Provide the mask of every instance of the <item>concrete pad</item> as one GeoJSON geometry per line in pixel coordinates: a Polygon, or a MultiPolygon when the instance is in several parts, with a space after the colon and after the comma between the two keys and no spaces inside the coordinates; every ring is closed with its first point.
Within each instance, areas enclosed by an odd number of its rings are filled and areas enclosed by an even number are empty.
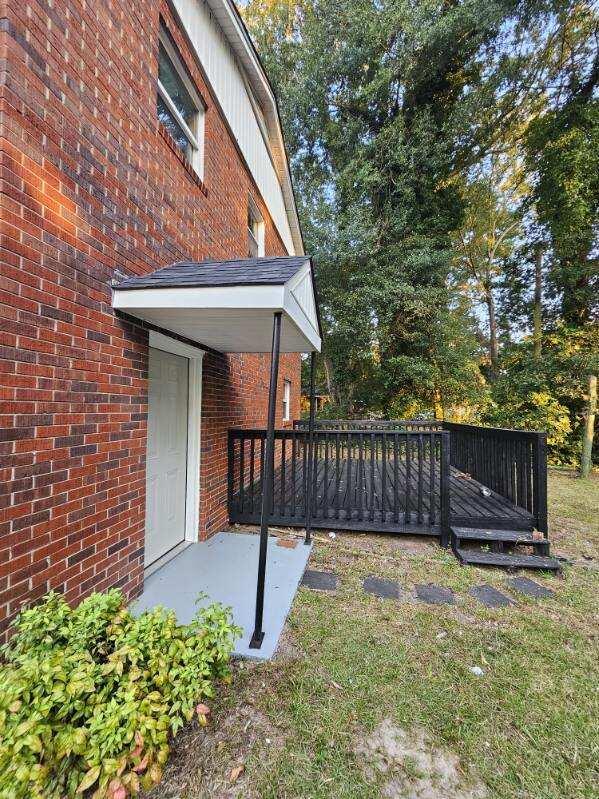
{"type": "Polygon", "coordinates": [[[239,656],[264,660],[270,659],[273,655],[311,551],[311,545],[302,544],[293,549],[276,546],[276,539],[270,536],[266,569],[263,630],[265,634],[261,649],[249,649],[249,642],[253,631],[254,621],[259,542],[259,535],[220,532],[205,542],[192,544],[186,549],[146,579],[143,594],[133,605],[133,611],[137,613],[158,605],[174,610],[180,623],[189,623],[195,612],[198,594],[203,592],[208,596],[200,601],[201,605],[219,602],[232,608],[234,623],[243,629],[242,637],[237,640],[234,653],[239,656]]]}
{"type": "Polygon", "coordinates": [[[472,596],[480,602],[486,607],[491,608],[497,608],[510,606],[514,604],[513,601],[492,586],[487,584],[472,587],[469,591],[470,595],[472,596]]]}
{"type": "Polygon", "coordinates": [[[367,576],[363,582],[363,590],[367,593],[374,595],[381,598],[399,599],[400,593],[399,584],[394,581],[374,576],[367,576]]]}
{"type": "Polygon", "coordinates": [[[334,573],[324,572],[313,570],[306,570],[301,581],[302,586],[317,590],[330,591],[336,590],[337,584],[337,577],[334,573]]]}
{"type": "Polygon", "coordinates": [[[455,601],[453,593],[450,589],[433,584],[421,585],[416,585],[416,594],[418,599],[426,603],[435,605],[450,604],[455,604],[455,601]]]}
{"type": "Polygon", "coordinates": [[[527,577],[516,577],[506,580],[509,586],[519,592],[527,596],[538,599],[551,597],[555,596],[555,592],[552,590],[540,585],[527,577]]]}

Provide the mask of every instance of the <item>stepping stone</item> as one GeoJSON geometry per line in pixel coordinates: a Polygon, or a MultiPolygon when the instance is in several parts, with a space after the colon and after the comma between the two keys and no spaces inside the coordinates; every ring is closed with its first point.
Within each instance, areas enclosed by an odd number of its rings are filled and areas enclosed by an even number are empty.
{"type": "Polygon", "coordinates": [[[480,602],[486,607],[491,608],[498,608],[510,606],[514,604],[512,600],[490,585],[486,584],[473,587],[469,590],[470,595],[472,596],[480,602]]]}
{"type": "Polygon", "coordinates": [[[391,580],[380,578],[373,576],[367,576],[363,582],[363,590],[367,593],[383,598],[394,599],[399,599],[400,591],[398,583],[391,580]]]}
{"type": "Polygon", "coordinates": [[[313,570],[305,570],[301,583],[300,584],[312,589],[327,591],[334,591],[337,586],[337,576],[333,573],[324,572],[313,570]]]}
{"type": "Polygon", "coordinates": [[[537,599],[551,597],[555,596],[555,592],[552,590],[538,584],[529,578],[527,577],[516,577],[507,580],[507,583],[514,589],[523,594],[537,599]]]}
{"type": "Polygon", "coordinates": [[[420,600],[429,604],[439,605],[446,604],[455,604],[455,600],[453,592],[450,589],[432,584],[425,585],[416,585],[416,595],[420,600]]]}

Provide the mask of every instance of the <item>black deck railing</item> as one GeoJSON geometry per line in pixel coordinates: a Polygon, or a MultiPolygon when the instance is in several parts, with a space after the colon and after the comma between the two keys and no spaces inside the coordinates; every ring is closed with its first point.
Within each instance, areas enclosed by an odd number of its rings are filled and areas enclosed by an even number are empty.
{"type": "Polygon", "coordinates": [[[443,422],[443,429],[450,433],[450,464],[454,467],[531,514],[534,526],[547,536],[547,453],[545,433],[482,427],[471,425],[443,422]]]}
{"type": "MultiPolygon", "coordinates": [[[[269,522],[277,524],[305,526],[309,510],[312,525],[363,530],[433,532],[447,538],[449,530],[449,433],[441,431],[315,429],[314,434],[313,465],[310,470],[308,462],[308,432],[297,427],[292,430],[276,430],[275,435],[275,471],[273,481],[273,496],[269,522]],[[311,497],[311,507],[307,508],[306,497],[311,497]],[[308,478],[312,481],[308,492],[308,478]]],[[[262,492],[265,430],[229,430],[228,448],[229,466],[229,515],[232,522],[258,523],[262,492]]]]}
{"type": "MultiPolygon", "coordinates": [[[[313,461],[309,466],[309,434],[306,421],[294,422],[294,428],[275,431],[274,472],[269,523],[304,527],[309,521],[314,527],[437,534],[447,541],[451,524],[528,530],[533,526],[547,535],[546,434],[422,420],[318,420],[313,435],[313,461]]],[[[228,492],[229,516],[232,522],[256,524],[260,522],[266,431],[262,429],[235,429],[228,432],[228,492]]]]}
{"type": "MultiPolygon", "coordinates": [[[[395,420],[372,420],[336,419],[332,420],[326,419],[316,419],[314,425],[315,429],[342,430],[360,431],[373,430],[423,431],[442,430],[442,422],[435,420],[421,420],[417,419],[395,420]]],[[[293,424],[294,429],[308,430],[308,420],[295,420],[293,424]]]]}

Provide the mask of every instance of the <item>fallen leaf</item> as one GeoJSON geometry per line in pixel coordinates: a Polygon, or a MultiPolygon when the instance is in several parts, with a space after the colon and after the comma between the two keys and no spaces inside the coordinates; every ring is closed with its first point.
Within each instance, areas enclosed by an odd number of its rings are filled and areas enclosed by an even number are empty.
{"type": "Polygon", "coordinates": [[[245,767],[244,764],[241,764],[232,769],[230,773],[230,781],[233,782],[237,781],[237,780],[244,771],[245,767]]]}
{"type": "Polygon", "coordinates": [[[147,753],[138,765],[134,766],[132,770],[137,773],[141,773],[142,772],[147,768],[149,760],[149,757],[147,753]]]}
{"type": "Polygon", "coordinates": [[[277,538],[277,546],[285,548],[295,549],[297,545],[297,540],[285,539],[277,538]]]}

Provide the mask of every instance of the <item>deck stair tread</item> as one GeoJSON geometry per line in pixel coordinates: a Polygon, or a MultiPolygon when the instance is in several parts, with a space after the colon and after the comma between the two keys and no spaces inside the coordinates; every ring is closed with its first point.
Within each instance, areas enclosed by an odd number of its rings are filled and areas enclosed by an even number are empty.
{"type": "Polygon", "coordinates": [[[455,553],[461,562],[476,565],[492,565],[510,568],[528,568],[555,571],[560,570],[561,566],[560,562],[555,558],[549,556],[508,554],[491,552],[486,552],[475,549],[466,549],[457,547],[455,553]]]}
{"type": "Polygon", "coordinates": [[[541,538],[535,538],[531,531],[521,530],[487,529],[459,527],[451,527],[451,531],[455,537],[461,540],[488,541],[499,541],[507,543],[536,545],[545,543],[545,539],[541,538]]]}

